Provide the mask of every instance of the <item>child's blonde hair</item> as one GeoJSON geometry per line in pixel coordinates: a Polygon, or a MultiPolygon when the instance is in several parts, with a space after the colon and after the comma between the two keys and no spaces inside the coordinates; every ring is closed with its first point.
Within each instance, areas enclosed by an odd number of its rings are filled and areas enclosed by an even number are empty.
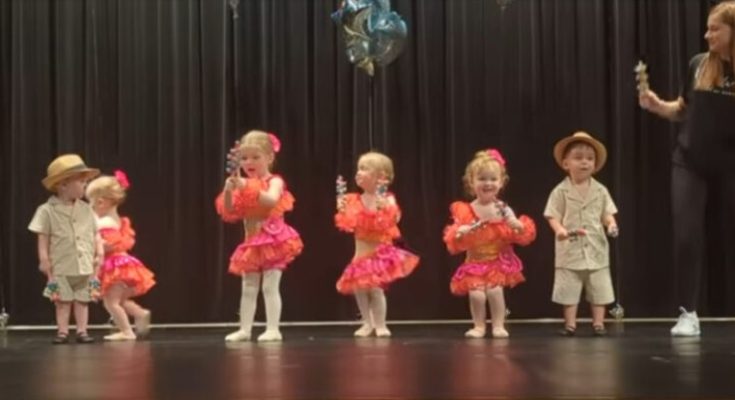
{"type": "Polygon", "coordinates": [[[358,165],[363,162],[374,168],[377,172],[381,174],[381,178],[386,179],[388,184],[392,183],[395,176],[393,162],[389,157],[382,153],[374,151],[370,151],[361,155],[358,160],[358,165]]]}
{"type": "Polygon", "coordinates": [[[472,188],[472,182],[475,176],[482,170],[490,170],[499,174],[504,186],[510,180],[505,167],[505,161],[501,154],[496,149],[487,149],[475,153],[474,158],[470,161],[466,167],[463,179],[464,189],[469,196],[475,196],[474,190],[472,188]]]}
{"type": "Polygon", "coordinates": [[[275,162],[275,154],[280,151],[280,142],[274,134],[259,130],[252,130],[243,135],[240,141],[240,149],[241,151],[247,148],[254,148],[269,156],[272,156],[275,162]]]}
{"type": "Polygon", "coordinates": [[[126,189],[116,176],[103,175],[96,178],[89,183],[86,188],[86,196],[88,199],[99,198],[103,198],[110,199],[116,206],[122,204],[126,197],[126,189]]]}

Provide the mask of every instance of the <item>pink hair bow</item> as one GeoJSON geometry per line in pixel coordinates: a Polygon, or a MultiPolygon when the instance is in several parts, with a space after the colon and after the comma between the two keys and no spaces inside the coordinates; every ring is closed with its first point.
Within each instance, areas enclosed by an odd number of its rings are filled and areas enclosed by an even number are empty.
{"type": "Polygon", "coordinates": [[[503,166],[507,165],[506,164],[506,161],[499,151],[494,148],[492,148],[487,150],[487,154],[492,158],[496,160],[497,162],[503,166]]]}
{"type": "Polygon", "coordinates": [[[276,135],[272,133],[268,133],[268,136],[272,146],[274,152],[277,153],[280,151],[281,147],[281,143],[277,136],[276,135]]]}
{"type": "Polygon", "coordinates": [[[130,187],[130,183],[126,174],[126,173],[121,170],[114,170],[114,175],[116,179],[120,184],[123,189],[126,189],[130,187]]]}

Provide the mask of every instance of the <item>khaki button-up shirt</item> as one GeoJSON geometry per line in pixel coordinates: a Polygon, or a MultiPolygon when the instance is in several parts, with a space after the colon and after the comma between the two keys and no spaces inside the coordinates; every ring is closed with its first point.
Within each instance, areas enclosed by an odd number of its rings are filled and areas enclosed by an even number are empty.
{"type": "Polygon", "coordinates": [[[81,200],[77,200],[72,204],[64,204],[57,196],[51,196],[47,202],[38,207],[34,216],[28,227],[29,230],[38,234],[44,234],[49,236],[49,257],[53,269],[52,274],[58,276],[85,275],[93,274],[94,269],[94,258],[96,247],[97,226],[94,213],[89,204],[81,200]]]}
{"type": "Polygon", "coordinates": [[[553,189],[548,200],[544,214],[545,218],[553,218],[560,222],[568,232],[580,229],[586,230],[586,235],[561,241],[555,240],[555,267],[579,270],[591,270],[609,267],[609,247],[605,229],[602,222],[603,216],[616,214],[618,211],[606,187],[592,178],[586,197],[582,197],[572,184],[571,179],[567,178],[553,189]]]}

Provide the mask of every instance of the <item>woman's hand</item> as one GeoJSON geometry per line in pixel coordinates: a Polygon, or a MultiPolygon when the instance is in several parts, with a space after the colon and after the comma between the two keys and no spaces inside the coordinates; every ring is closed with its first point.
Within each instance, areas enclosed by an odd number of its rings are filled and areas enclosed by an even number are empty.
{"type": "Polygon", "coordinates": [[[641,108],[648,111],[656,113],[661,109],[662,100],[658,96],[657,94],[649,89],[639,92],[639,104],[641,108]]]}

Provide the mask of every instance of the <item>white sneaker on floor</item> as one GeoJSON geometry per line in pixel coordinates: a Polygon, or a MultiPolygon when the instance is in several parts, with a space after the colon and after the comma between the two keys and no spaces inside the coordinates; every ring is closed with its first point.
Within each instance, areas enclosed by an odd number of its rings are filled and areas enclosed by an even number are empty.
{"type": "Polygon", "coordinates": [[[225,337],[225,341],[227,342],[231,342],[244,341],[249,340],[251,336],[250,332],[247,332],[243,330],[239,330],[229,334],[225,337]]]}
{"type": "Polygon", "coordinates": [[[282,340],[282,336],[279,330],[266,330],[265,332],[258,336],[258,339],[257,337],[258,342],[276,341],[280,341],[282,340]]]}
{"type": "Polygon", "coordinates": [[[671,330],[671,336],[698,336],[701,334],[699,320],[696,311],[688,312],[682,306],[680,309],[681,313],[675,326],[671,330]]]}

